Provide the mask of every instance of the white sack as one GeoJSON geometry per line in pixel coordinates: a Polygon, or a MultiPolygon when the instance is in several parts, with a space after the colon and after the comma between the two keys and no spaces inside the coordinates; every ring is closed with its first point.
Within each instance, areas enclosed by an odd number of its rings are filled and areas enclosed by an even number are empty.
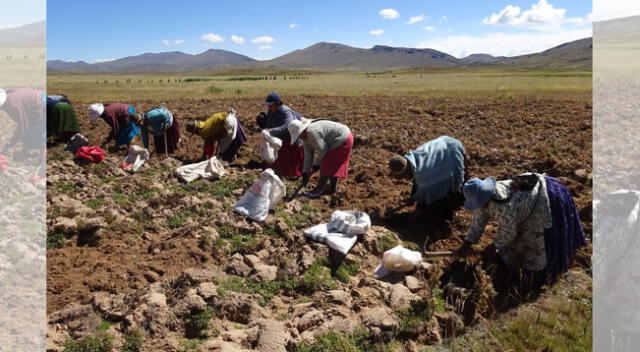
{"type": "Polygon", "coordinates": [[[333,211],[329,225],[329,226],[337,232],[349,234],[364,234],[371,228],[371,221],[369,215],[361,211],[338,211],[333,211]]]}
{"type": "Polygon", "coordinates": [[[260,222],[264,221],[268,215],[268,211],[274,207],[286,194],[286,188],[284,184],[272,169],[266,169],[261,175],[259,179],[245,192],[234,206],[234,211],[239,214],[260,222]]]}
{"type": "Polygon", "coordinates": [[[307,229],[304,231],[304,235],[315,241],[326,244],[331,248],[338,251],[343,254],[346,255],[351,248],[356,243],[358,234],[365,234],[369,229],[371,225],[371,221],[369,217],[366,213],[359,211],[341,211],[337,210],[332,214],[330,222],[317,225],[307,229]]]}
{"type": "Polygon", "coordinates": [[[150,158],[150,154],[146,148],[141,147],[137,145],[132,145],[129,149],[128,153],[124,160],[120,165],[123,170],[134,173],[138,171],[143,164],[150,158]]]}
{"type": "Polygon", "coordinates": [[[215,156],[213,157],[207,160],[197,163],[182,166],[177,168],[175,172],[178,178],[184,182],[189,183],[199,178],[209,179],[210,178],[221,178],[226,172],[221,161],[215,156]]]}
{"type": "Polygon", "coordinates": [[[268,130],[263,130],[261,134],[261,138],[259,144],[259,152],[261,159],[270,164],[276,161],[278,156],[278,152],[282,145],[282,140],[278,138],[271,135],[268,130]]]}
{"type": "Polygon", "coordinates": [[[351,248],[357,242],[357,235],[353,234],[348,234],[332,231],[328,223],[323,223],[304,230],[304,235],[308,237],[314,241],[328,245],[331,248],[345,255],[346,255],[351,248]]]}
{"type": "Polygon", "coordinates": [[[410,250],[400,245],[384,252],[381,264],[375,269],[374,276],[377,278],[381,278],[393,272],[409,272],[414,270],[422,261],[422,254],[419,252],[410,250]]]}

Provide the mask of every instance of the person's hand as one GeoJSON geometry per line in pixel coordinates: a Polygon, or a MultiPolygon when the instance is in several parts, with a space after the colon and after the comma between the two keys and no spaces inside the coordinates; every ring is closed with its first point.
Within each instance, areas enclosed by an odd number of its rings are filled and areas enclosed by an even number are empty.
{"type": "Polygon", "coordinates": [[[310,178],[310,174],[308,173],[303,173],[302,176],[302,185],[305,186],[308,184],[310,178]]]}
{"type": "Polygon", "coordinates": [[[461,257],[465,257],[470,254],[468,253],[471,251],[471,247],[472,243],[465,240],[461,246],[455,251],[455,255],[461,257]]]}
{"type": "Polygon", "coordinates": [[[314,173],[320,170],[320,165],[314,165],[313,164],[311,173],[314,173]]]}
{"type": "Polygon", "coordinates": [[[496,248],[494,244],[490,244],[483,250],[481,256],[483,261],[487,262],[495,256],[496,252],[496,248]]]}

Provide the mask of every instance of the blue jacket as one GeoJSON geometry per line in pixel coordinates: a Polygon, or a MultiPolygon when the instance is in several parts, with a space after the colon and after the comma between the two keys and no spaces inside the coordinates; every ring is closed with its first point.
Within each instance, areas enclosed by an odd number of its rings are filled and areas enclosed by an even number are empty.
{"type": "Polygon", "coordinates": [[[301,120],[302,115],[286,106],[287,105],[281,105],[278,110],[275,114],[269,111],[267,114],[267,129],[269,129],[270,134],[283,140],[290,140],[290,136],[289,132],[287,128],[288,124],[295,119],[301,120]]]}
{"type": "Polygon", "coordinates": [[[464,172],[465,168],[464,161],[465,150],[461,142],[448,136],[442,136],[426,143],[413,151],[406,154],[405,157],[410,164],[414,172],[414,192],[412,195],[412,199],[426,205],[443,198],[451,191],[456,192],[460,192],[464,179],[464,172]]]}
{"type": "Polygon", "coordinates": [[[142,137],[145,148],[149,148],[148,133],[150,132],[155,136],[162,136],[165,132],[165,130],[171,127],[173,123],[173,116],[171,112],[167,109],[163,107],[159,107],[151,110],[145,113],[144,118],[145,123],[143,125],[141,129],[142,131],[142,137]]]}

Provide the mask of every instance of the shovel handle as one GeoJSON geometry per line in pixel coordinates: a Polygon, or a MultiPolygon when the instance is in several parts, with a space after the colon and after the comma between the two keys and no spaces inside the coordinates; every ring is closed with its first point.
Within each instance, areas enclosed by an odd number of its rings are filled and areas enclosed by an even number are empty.
{"type": "MultiPolygon", "coordinates": [[[[456,252],[454,251],[443,251],[441,252],[423,252],[423,257],[428,258],[447,257],[452,256],[456,256],[456,252]]],[[[468,255],[477,255],[482,253],[482,251],[474,250],[467,252],[468,255]]]]}

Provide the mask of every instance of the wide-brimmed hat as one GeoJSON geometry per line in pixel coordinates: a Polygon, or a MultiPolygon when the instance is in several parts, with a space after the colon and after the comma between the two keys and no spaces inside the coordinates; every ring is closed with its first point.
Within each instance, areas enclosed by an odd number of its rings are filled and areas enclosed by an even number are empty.
{"type": "Polygon", "coordinates": [[[95,103],[89,106],[89,117],[91,122],[95,122],[101,116],[104,111],[104,105],[100,103],[95,103]]]}
{"type": "Polygon", "coordinates": [[[272,92],[266,97],[265,102],[261,105],[264,106],[269,106],[277,102],[280,102],[281,100],[280,96],[277,93],[273,92],[272,92]]]}
{"type": "Polygon", "coordinates": [[[473,210],[484,206],[492,197],[496,188],[496,181],[493,177],[489,177],[483,180],[478,178],[472,179],[466,182],[463,187],[463,193],[465,197],[464,207],[469,210],[473,210]]]}
{"type": "Polygon", "coordinates": [[[2,107],[6,101],[7,99],[7,95],[5,90],[4,89],[0,89],[0,107],[2,107]]]}
{"type": "Polygon", "coordinates": [[[303,118],[300,120],[295,120],[291,121],[287,127],[287,128],[290,134],[291,138],[290,144],[293,145],[298,139],[304,130],[311,124],[312,120],[303,118]]]}

